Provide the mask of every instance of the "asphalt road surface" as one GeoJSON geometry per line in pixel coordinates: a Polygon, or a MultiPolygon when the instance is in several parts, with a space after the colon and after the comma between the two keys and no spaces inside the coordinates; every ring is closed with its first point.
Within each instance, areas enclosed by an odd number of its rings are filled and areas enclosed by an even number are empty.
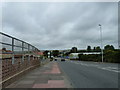
{"type": "Polygon", "coordinates": [[[75,88],[118,88],[118,73],[120,73],[118,69],[118,64],[104,63],[93,62],[79,61],[68,61],[68,60],[64,62],[63,60],[62,62],[58,60],[57,62],[58,62],[61,69],[66,75],[69,79],[71,83],[74,87],[75,88]]]}

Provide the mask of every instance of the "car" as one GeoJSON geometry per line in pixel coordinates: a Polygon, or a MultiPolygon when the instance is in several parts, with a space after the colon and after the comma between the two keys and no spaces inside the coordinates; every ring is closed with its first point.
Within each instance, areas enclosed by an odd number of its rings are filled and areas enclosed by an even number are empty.
{"type": "Polygon", "coordinates": [[[54,59],[54,61],[57,61],[57,59],[54,59]]]}
{"type": "Polygon", "coordinates": [[[65,59],[61,59],[61,61],[65,61],[65,59]]]}

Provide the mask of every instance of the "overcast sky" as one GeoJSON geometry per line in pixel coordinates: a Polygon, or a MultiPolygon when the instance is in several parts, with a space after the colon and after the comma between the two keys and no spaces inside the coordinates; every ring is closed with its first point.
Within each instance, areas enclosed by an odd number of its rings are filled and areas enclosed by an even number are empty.
{"type": "Polygon", "coordinates": [[[38,2],[34,3],[30,2],[26,2],[20,3],[11,2],[9,3],[4,3],[3,6],[3,11],[2,15],[3,23],[2,21],[3,27],[3,32],[10,35],[25,41],[35,46],[40,49],[69,49],[75,46],[81,49],[86,49],[88,45],[92,46],[92,47],[96,46],[100,46],[100,29],[98,25],[99,24],[103,25],[102,26],[103,40],[103,45],[108,45],[106,44],[114,45],[117,49],[118,47],[118,10],[117,1],[116,3],[110,2],[112,3],[106,2],[73,2],[56,2],[58,3],[52,2],[49,3],[45,2],[38,2]]]}

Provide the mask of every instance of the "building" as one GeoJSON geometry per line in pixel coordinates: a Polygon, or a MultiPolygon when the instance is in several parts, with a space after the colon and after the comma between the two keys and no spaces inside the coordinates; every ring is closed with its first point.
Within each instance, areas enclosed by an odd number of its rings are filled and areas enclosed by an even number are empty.
{"type": "Polygon", "coordinates": [[[79,58],[78,55],[79,54],[87,55],[94,54],[101,54],[101,52],[84,52],[80,53],[71,53],[69,56],[70,59],[75,59],[79,58]]]}

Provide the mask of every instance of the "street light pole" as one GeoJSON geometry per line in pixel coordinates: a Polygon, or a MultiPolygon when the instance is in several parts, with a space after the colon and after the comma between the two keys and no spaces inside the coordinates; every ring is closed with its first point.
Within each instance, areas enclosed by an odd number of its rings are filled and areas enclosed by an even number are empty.
{"type": "Polygon", "coordinates": [[[102,63],[103,61],[103,50],[102,37],[102,25],[100,24],[99,23],[100,31],[101,43],[101,49],[102,59],[102,63]]]}

